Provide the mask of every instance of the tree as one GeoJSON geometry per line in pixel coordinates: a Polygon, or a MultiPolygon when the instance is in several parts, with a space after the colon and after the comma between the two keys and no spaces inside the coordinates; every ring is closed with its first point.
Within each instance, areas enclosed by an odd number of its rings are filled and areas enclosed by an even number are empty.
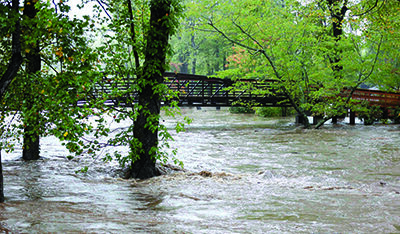
{"type": "MultiPolygon", "coordinates": [[[[21,31],[20,27],[19,14],[19,0],[13,0],[8,10],[1,1],[1,10],[8,16],[9,22],[15,23],[9,28],[13,28],[12,32],[11,47],[12,47],[11,52],[11,57],[8,63],[6,71],[3,74],[0,81],[0,101],[2,101],[3,96],[7,89],[10,84],[17,75],[19,69],[22,63],[21,46],[20,39],[21,41],[20,35],[20,31],[21,31]]],[[[3,174],[2,169],[1,150],[0,146],[0,203],[4,202],[4,197],[3,174]]]]}
{"type": "MultiPolygon", "coordinates": [[[[101,54],[99,68],[102,72],[102,79],[97,81],[96,85],[108,89],[110,93],[99,93],[104,100],[114,100],[117,105],[124,104],[125,108],[117,108],[113,106],[102,106],[103,113],[113,116],[114,121],[119,122],[126,119],[130,120],[132,124],[126,129],[122,130],[104,144],[113,146],[120,145],[129,147],[129,155],[123,155],[119,152],[115,152],[114,156],[108,153],[104,158],[105,161],[116,159],[122,167],[129,166],[126,177],[142,178],[148,178],[159,174],[155,164],[156,160],[167,161],[167,154],[161,149],[169,146],[167,141],[172,139],[165,126],[160,123],[161,101],[167,102],[173,95],[163,83],[163,74],[167,67],[167,57],[170,53],[169,37],[176,31],[181,11],[180,1],[170,0],[164,0],[140,1],[124,0],[103,2],[97,6],[98,11],[106,12],[107,18],[98,18],[100,24],[104,25],[102,34],[104,43],[96,49],[107,52],[101,54]]],[[[177,131],[182,130],[182,124],[177,124],[177,131]]],[[[98,140],[93,140],[93,145],[97,144],[98,140]]],[[[173,111],[167,110],[167,113],[176,113],[173,111]]],[[[100,118],[99,122],[104,122],[104,118],[100,118]]]]}
{"type": "MultiPolygon", "coordinates": [[[[359,4],[346,1],[316,1],[305,4],[299,1],[285,1],[284,4],[271,1],[244,1],[229,1],[214,3],[207,1],[202,1],[201,6],[197,6],[199,16],[205,27],[219,33],[227,40],[235,45],[236,57],[243,60],[234,59],[230,62],[230,66],[235,69],[222,72],[221,75],[232,78],[240,78],[275,79],[268,90],[255,90],[269,94],[279,92],[284,94],[302,119],[306,128],[311,127],[306,116],[310,114],[325,116],[316,127],[320,127],[325,122],[334,116],[343,114],[352,104],[351,95],[357,87],[368,79],[375,70],[381,44],[379,32],[374,33],[372,40],[353,32],[358,29],[362,32],[366,29],[355,25],[362,23],[362,18],[350,18],[345,15],[359,4]],[[343,97],[343,90],[350,90],[347,95],[343,97]],[[351,26],[354,31],[345,31],[351,26]]],[[[242,83],[238,83],[238,88],[243,88],[242,83]]]]}
{"type": "Polygon", "coordinates": [[[138,91],[139,104],[142,108],[139,113],[134,123],[133,132],[133,136],[141,145],[140,149],[133,145],[130,146],[132,150],[136,151],[136,160],[133,161],[131,167],[131,177],[138,178],[147,178],[152,177],[158,174],[155,167],[155,161],[158,145],[158,130],[161,101],[160,93],[154,89],[163,84],[163,76],[166,66],[166,58],[168,47],[168,41],[174,26],[168,24],[168,18],[171,13],[171,0],[150,1],[150,25],[147,37],[147,43],[144,54],[145,59],[143,67],[143,72],[140,76],[146,81],[139,85],[139,93],[138,91]]]}
{"type": "MultiPolygon", "coordinates": [[[[88,40],[82,36],[89,22],[75,19],[71,20],[62,13],[68,11],[68,7],[61,2],[54,8],[48,3],[26,0],[24,6],[24,16],[11,12],[19,12],[19,1],[12,1],[12,11],[7,7],[5,2],[0,5],[5,13],[0,19],[7,25],[4,35],[1,46],[4,51],[3,57],[9,59],[8,66],[1,80],[1,116],[0,130],[1,137],[0,148],[10,151],[14,149],[13,141],[17,140],[24,130],[24,158],[32,159],[38,157],[39,149],[39,136],[51,134],[63,140],[73,141],[77,144],[84,145],[78,138],[93,131],[93,127],[89,124],[81,121],[86,115],[95,114],[88,104],[80,108],[75,108],[80,94],[83,98],[90,93],[85,90],[91,88],[95,82],[96,77],[92,76],[97,57],[87,45],[88,40]],[[24,120],[21,124],[12,122],[14,118],[8,123],[3,121],[10,115],[24,120]],[[11,48],[7,34],[12,32],[11,48]],[[21,111],[19,116],[16,111],[21,111]],[[45,65],[41,66],[42,61],[45,65]]],[[[74,144],[67,144],[67,148],[71,151],[75,151],[74,144]]],[[[107,131],[104,126],[100,126],[99,132],[107,131]]]]}

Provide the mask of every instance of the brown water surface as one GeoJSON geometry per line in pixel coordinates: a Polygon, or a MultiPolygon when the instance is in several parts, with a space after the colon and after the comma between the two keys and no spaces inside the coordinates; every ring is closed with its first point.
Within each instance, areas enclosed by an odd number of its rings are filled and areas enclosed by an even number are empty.
{"type": "MultiPolygon", "coordinates": [[[[88,159],[66,160],[67,151],[53,138],[42,139],[43,159],[35,162],[24,162],[20,160],[20,150],[8,155],[3,152],[6,202],[0,206],[0,223],[17,232],[30,233],[56,232],[61,233],[91,232],[100,233],[253,233],[383,233],[400,233],[400,125],[350,126],[344,124],[328,125],[319,130],[304,130],[291,124],[292,118],[261,118],[250,115],[233,115],[226,111],[183,109],[184,113],[194,118],[194,123],[187,127],[187,132],[177,135],[173,145],[179,148],[178,157],[184,162],[186,171],[141,181],[119,179],[115,174],[116,165],[104,164],[99,160],[92,162],[88,159]],[[88,174],[77,174],[73,172],[89,162],[91,163],[88,174]]],[[[172,127],[172,120],[166,118],[166,125],[172,127]]]]}

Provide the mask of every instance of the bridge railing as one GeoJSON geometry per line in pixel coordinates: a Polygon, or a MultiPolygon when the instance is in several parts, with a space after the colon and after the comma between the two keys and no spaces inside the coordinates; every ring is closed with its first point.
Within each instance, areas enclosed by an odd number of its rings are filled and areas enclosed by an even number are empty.
{"type": "MultiPolygon", "coordinates": [[[[387,92],[378,90],[360,89],[356,89],[352,95],[352,100],[366,101],[371,105],[373,105],[380,106],[385,108],[390,107],[400,107],[400,93],[391,92],[387,92]]],[[[350,91],[345,91],[342,93],[346,94],[350,91]]]]}

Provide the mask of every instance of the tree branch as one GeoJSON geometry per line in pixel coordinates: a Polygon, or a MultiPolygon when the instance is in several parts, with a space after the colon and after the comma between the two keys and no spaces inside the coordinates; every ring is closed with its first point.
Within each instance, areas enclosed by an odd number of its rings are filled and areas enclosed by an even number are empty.
{"type": "Polygon", "coordinates": [[[236,44],[240,46],[249,50],[250,51],[261,52],[264,50],[260,50],[246,45],[242,43],[237,41],[238,40],[234,40],[226,35],[225,33],[220,30],[214,25],[212,21],[209,21],[208,24],[209,25],[217,32],[221,35],[226,39],[231,42],[231,43],[236,44]]]}
{"type": "MultiPolygon", "coordinates": [[[[379,0],[376,0],[374,4],[374,5],[364,12],[359,14],[351,15],[354,17],[362,16],[367,14],[371,12],[372,10],[378,6],[378,4],[379,0]]],[[[386,0],[382,1],[384,2],[382,5],[386,2],[386,0]]]]}
{"type": "Polygon", "coordinates": [[[374,62],[372,67],[368,75],[366,76],[365,77],[362,81],[363,82],[369,78],[372,74],[375,69],[376,63],[377,63],[380,52],[381,48],[380,50],[383,40],[383,36],[381,36],[378,46],[377,52],[375,58],[374,57],[374,62]]]}
{"type": "Polygon", "coordinates": [[[239,25],[234,21],[232,19],[232,23],[238,28],[239,28],[240,31],[254,42],[261,48],[263,48],[263,47],[259,42],[259,41],[255,39],[251,34],[246,31],[239,25]]]}
{"type": "Polygon", "coordinates": [[[130,20],[130,26],[131,34],[132,46],[134,55],[136,71],[138,71],[140,67],[140,63],[139,56],[136,45],[137,42],[136,37],[134,19],[132,10],[132,5],[131,0],[127,0],[128,2],[128,8],[130,20]]]}
{"type": "Polygon", "coordinates": [[[383,37],[382,35],[380,41],[378,45],[378,49],[376,55],[374,59],[374,62],[369,73],[364,78],[360,78],[364,75],[363,74],[362,72],[360,73],[358,81],[356,85],[352,87],[350,93],[347,98],[345,104],[348,104],[350,101],[353,94],[358,87],[360,85],[368,79],[372,74],[375,69],[376,63],[377,63],[380,52],[380,48],[383,41],[383,37]]]}
{"type": "Polygon", "coordinates": [[[110,14],[109,15],[108,10],[103,6],[106,5],[103,1],[97,0],[96,1],[100,6],[103,10],[105,14],[109,17],[110,20],[112,20],[112,18],[110,14]]]}
{"type": "Polygon", "coordinates": [[[47,64],[45,65],[48,65],[52,70],[58,74],[60,73],[46,60],[42,58],[41,61],[43,61],[43,62],[47,64]]]}

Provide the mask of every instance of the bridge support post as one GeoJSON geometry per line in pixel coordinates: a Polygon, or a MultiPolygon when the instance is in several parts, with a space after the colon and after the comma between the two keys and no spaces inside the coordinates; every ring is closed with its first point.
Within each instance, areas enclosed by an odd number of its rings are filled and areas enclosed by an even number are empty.
{"type": "Polygon", "coordinates": [[[355,125],[355,121],[356,113],[354,111],[350,110],[350,115],[349,119],[350,117],[349,124],[351,125],[355,125]]]}
{"type": "Polygon", "coordinates": [[[300,115],[296,115],[295,122],[297,124],[303,124],[304,122],[304,117],[300,115]]]}
{"type": "Polygon", "coordinates": [[[282,113],[281,112],[282,117],[287,117],[287,107],[281,107],[281,111],[282,113]]]}
{"type": "Polygon", "coordinates": [[[321,116],[313,116],[313,125],[317,125],[319,121],[323,119],[323,117],[321,116]]]}
{"type": "Polygon", "coordinates": [[[389,117],[389,112],[388,108],[381,107],[383,108],[381,108],[382,110],[382,119],[388,119],[389,117]]]}
{"type": "Polygon", "coordinates": [[[332,124],[337,124],[338,122],[338,118],[339,117],[335,116],[333,117],[332,118],[332,124]]]}

